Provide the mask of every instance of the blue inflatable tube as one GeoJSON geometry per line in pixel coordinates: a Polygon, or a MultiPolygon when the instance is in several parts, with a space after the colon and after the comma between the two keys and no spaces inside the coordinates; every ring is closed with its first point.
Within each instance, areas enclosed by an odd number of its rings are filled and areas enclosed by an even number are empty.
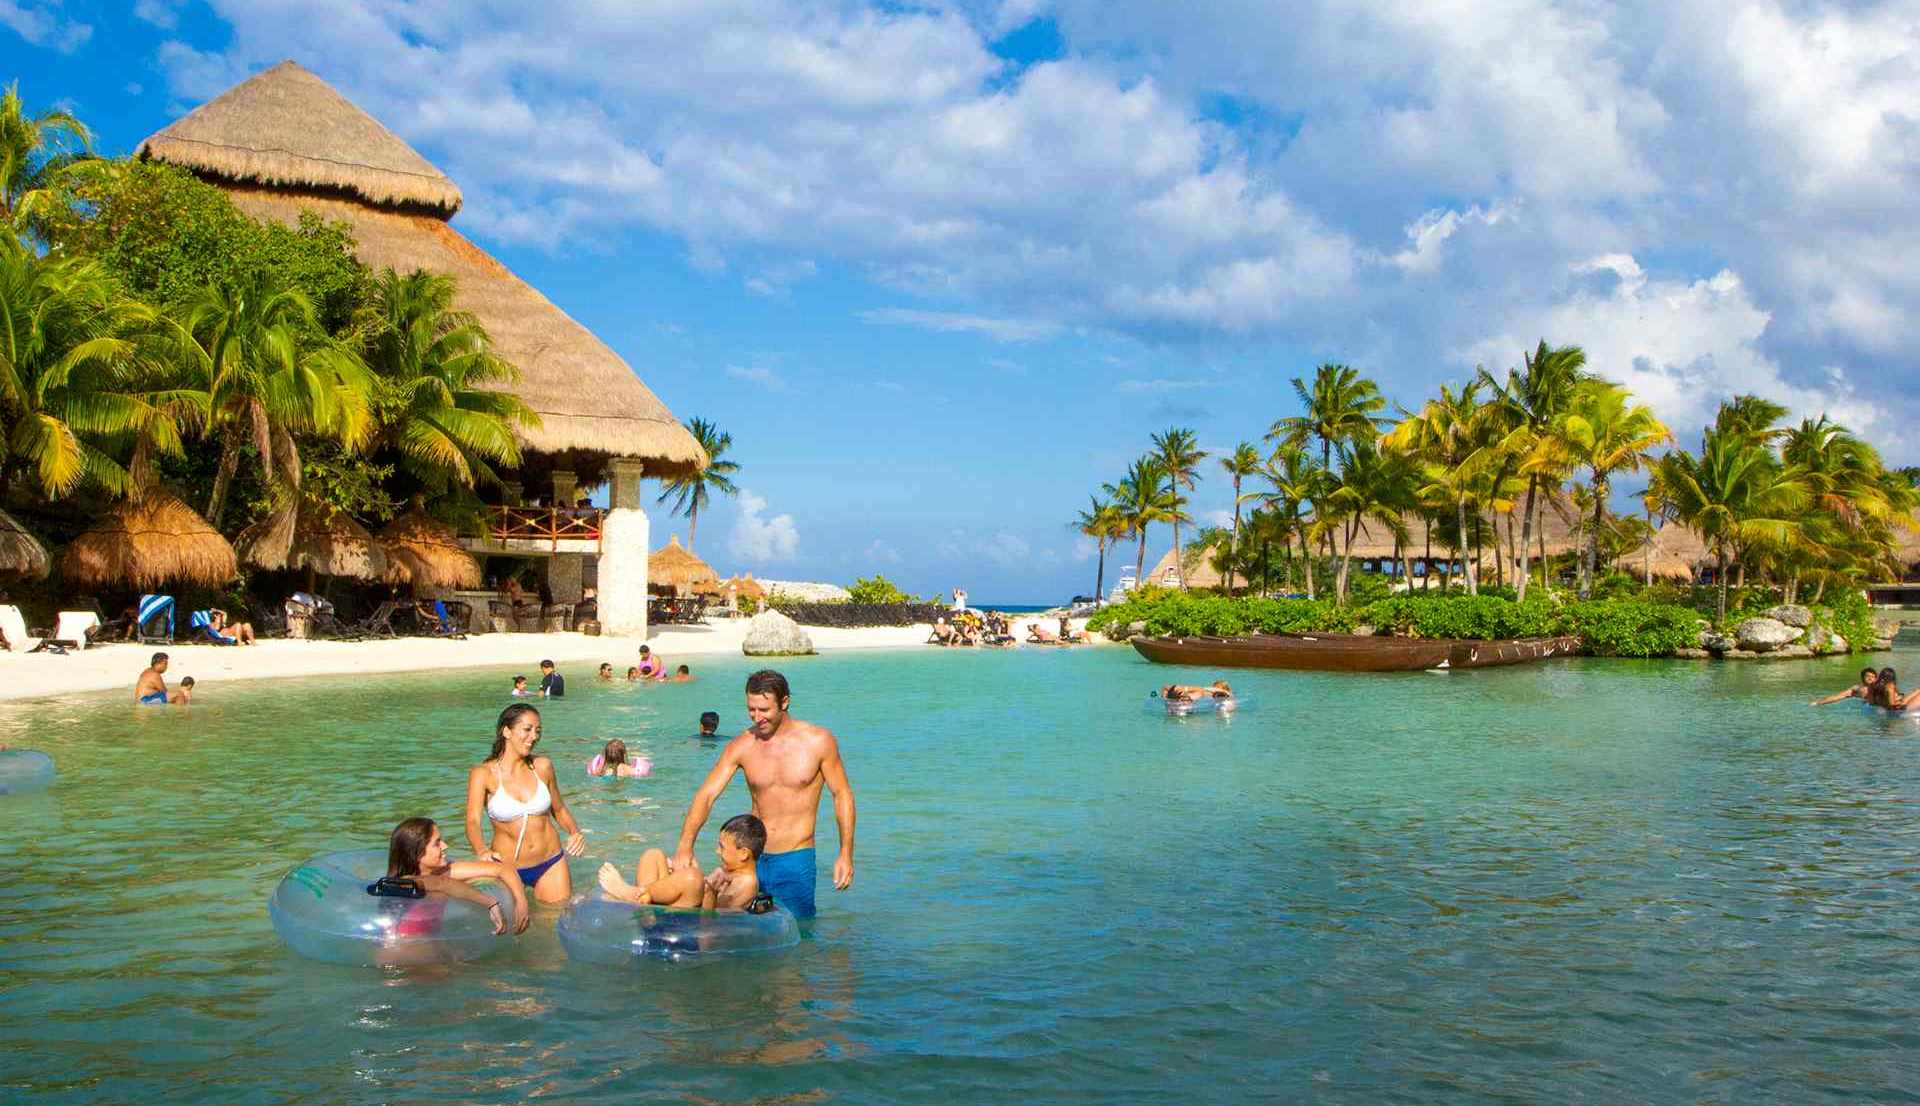
{"type": "Polygon", "coordinates": [[[1229,716],[1249,706],[1249,700],[1244,697],[1216,698],[1211,696],[1188,700],[1167,700],[1156,693],[1150,695],[1146,701],[1146,708],[1149,712],[1178,717],[1215,714],[1229,716]]]}
{"type": "Polygon", "coordinates": [[[21,794],[44,790],[52,784],[56,776],[55,764],[50,756],[36,750],[9,749],[0,751],[0,795],[21,794]]]}
{"type": "MultiPolygon", "coordinates": [[[[311,859],[291,871],[276,888],[268,906],[275,931],[290,950],[306,958],[330,963],[362,966],[419,964],[474,960],[488,955],[507,944],[507,935],[495,935],[488,908],[437,893],[418,898],[375,896],[367,888],[386,873],[386,851],[372,849],[335,852],[311,859]]],[[[503,888],[486,886],[482,887],[511,914],[511,899],[503,888]]]]}
{"type": "Polygon", "coordinates": [[[745,953],[768,952],[791,947],[799,942],[798,926],[791,912],[778,907],[764,914],[633,905],[594,895],[576,897],[557,923],[557,935],[569,959],[594,964],[629,964],[650,961],[706,960],[745,953]]]}

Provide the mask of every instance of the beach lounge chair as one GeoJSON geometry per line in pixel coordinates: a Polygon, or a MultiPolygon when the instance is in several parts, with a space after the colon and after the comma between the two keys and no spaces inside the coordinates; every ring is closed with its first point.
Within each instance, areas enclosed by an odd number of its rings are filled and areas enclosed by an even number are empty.
{"type": "Polygon", "coordinates": [[[401,609],[402,604],[392,601],[383,601],[374,611],[352,627],[353,632],[362,637],[397,637],[391,622],[393,615],[401,609]]]}
{"type": "Polygon", "coordinates": [[[30,631],[19,608],[12,605],[0,605],[0,634],[4,635],[6,647],[10,652],[23,653],[46,651],[61,654],[66,652],[65,648],[48,640],[48,631],[41,629],[30,631]]]}
{"type": "Polygon", "coordinates": [[[63,611],[58,613],[56,628],[50,640],[82,651],[101,630],[102,621],[95,611],[63,611]]]}
{"type": "Polygon", "coordinates": [[[140,597],[136,619],[136,637],[139,642],[172,644],[174,637],[175,600],[173,596],[149,594],[140,597]]]}
{"type": "Polygon", "coordinates": [[[211,610],[196,610],[190,614],[190,626],[200,632],[201,637],[209,643],[216,645],[232,646],[238,644],[237,638],[223,634],[213,628],[211,610]]]}
{"type": "Polygon", "coordinates": [[[465,640],[467,636],[466,632],[450,613],[445,601],[436,599],[430,604],[435,621],[425,623],[424,629],[429,636],[461,640],[465,640]]]}

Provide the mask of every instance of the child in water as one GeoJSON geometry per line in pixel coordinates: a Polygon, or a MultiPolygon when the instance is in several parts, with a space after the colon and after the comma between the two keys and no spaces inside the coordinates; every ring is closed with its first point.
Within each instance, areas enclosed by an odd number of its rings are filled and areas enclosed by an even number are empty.
{"type": "Polygon", "coordinates": [[[191,702],[196,682],[194,677],[189,676],[182,679],[177,689],[169,695],[168,702],[172,704],[187,704],[191,702]]]}
{"type": "Polygon", "coordinates": [[[624,741],[613,739],[606,743],[594,774],[602,777],[617,778],[636,778],[651,775],[652,763],[644,757],[635,757],[630,760],[624,741]]]}
{"type": "Polygon", "coordinates": [[[717,739],[717,730],[719,723],[719,716],[717,712],[709,710],[702,713],[699,718],[699,732],[694,736],[699,739],[708,740],[717,739]]]}
{"type": "Polygon", "coordinates": [[[528,696],[527,681],[527,677],[523,675],[516,675],[513,679],[511,695],[516,698],[523,698],[528,696]]]}
{"type": "Polygon", "coordinates": [[[706,909],[745,910],[755,907],[760,891],[756,865],[766,842],[766,828],[760,819],[750,813],[733,816],[720,828],[716,851],[721,865],[703,878],[697,864],[677,871],[670,869],[666,854],[658,848],[646,850],[636,868],[636,883],[628,883],[611,863],[603,864],[598,873],[599,884],[608,897],[633,904],[706,909]]]}

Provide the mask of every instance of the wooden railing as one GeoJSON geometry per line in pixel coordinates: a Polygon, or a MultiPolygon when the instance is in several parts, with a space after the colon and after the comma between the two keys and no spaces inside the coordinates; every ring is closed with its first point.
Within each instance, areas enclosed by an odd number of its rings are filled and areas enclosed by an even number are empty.
{"type": "Polygon", "coordinates": [[[595,508],[560,508],[493,506],[488,508],[486,525],[488,536],[495,541],[520,540],[548,541],[556,550],[558,541],[600,541],[603,511],[595,508]]]}

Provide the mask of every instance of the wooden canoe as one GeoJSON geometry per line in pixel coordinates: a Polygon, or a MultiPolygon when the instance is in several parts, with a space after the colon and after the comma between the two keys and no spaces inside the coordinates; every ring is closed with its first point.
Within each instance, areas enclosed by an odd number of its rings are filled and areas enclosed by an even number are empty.
{"type": "Polygon", "coordinates": [[[1240,637],[1132,637],[1131,644],[1146,659],[1158,663],[1204,666],[1359,672],[1409,671],[1493,667],[1577,654],[1578,639],[1570,636],[1505,640],[1470,639],[1454,640],[1336,634],[1257,634],[1240,637]]]}

